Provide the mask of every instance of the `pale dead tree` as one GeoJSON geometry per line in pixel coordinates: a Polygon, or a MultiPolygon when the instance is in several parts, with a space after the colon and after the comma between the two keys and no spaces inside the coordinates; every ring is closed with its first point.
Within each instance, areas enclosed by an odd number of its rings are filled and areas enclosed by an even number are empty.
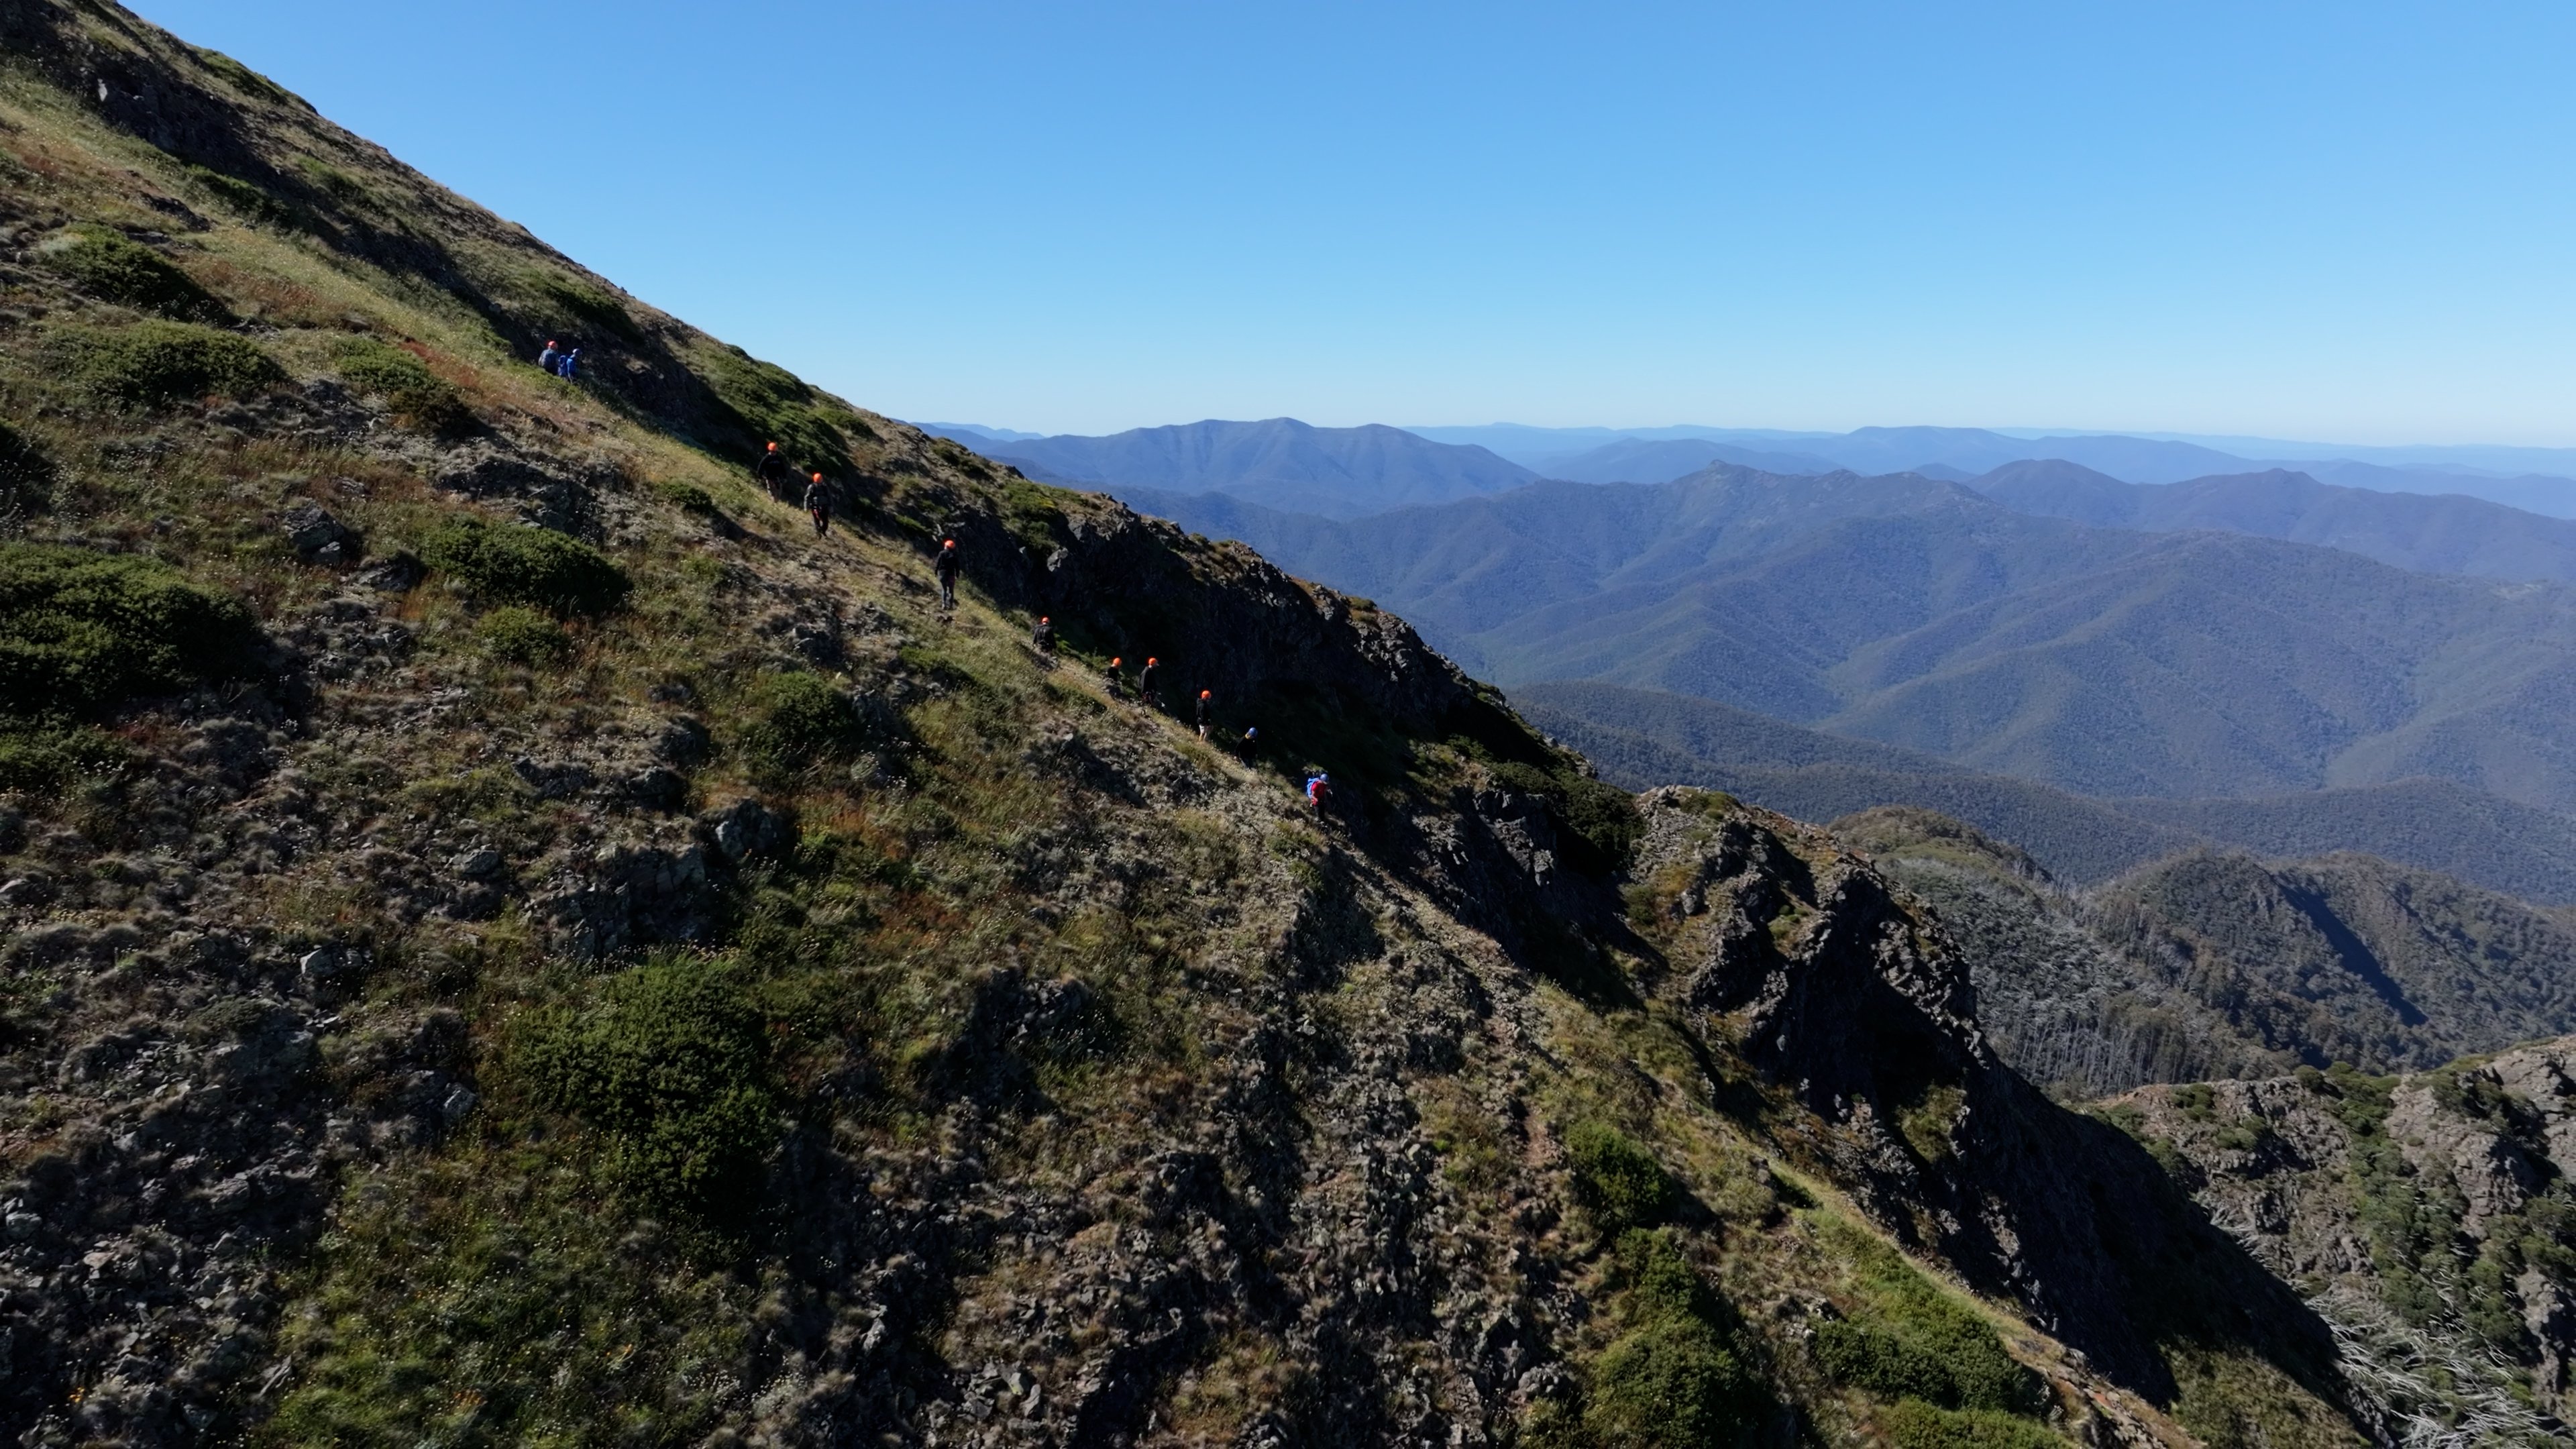
{"type": "Polygon", "coordinates": [[[2565,1442],[2547,1420],[2515,1396],[2516,1368],[2497,1354],[2472,1345],[2463,1334],[2430,1337],[2397,1319],[2376,1297],[2340,1283],[2308,1300],[2308,1305],[2327,1324],[2337,1343],[2339,1370],[2349,1386],[2405,1449],[2486,1449],[2490,1446],[2555,1445],[2565,1442]]]}

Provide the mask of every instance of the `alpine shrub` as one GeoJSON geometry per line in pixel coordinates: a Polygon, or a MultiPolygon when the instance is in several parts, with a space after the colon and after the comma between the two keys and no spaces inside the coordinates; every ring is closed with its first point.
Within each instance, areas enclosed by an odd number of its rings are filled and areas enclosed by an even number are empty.
{"type": "Polygon", "coordinates": [[[1613,1341],[1592,1365],[1582,1421],[1594,1443],[1633,1449],[1696,1449],[1733,1443],[1752,1426],[1760,1399],[1760,1386],[1712,1327],[1694,1317],[1656,1316],[1613,1341]]]}
{"type": "Polygon", "coordinates": [[[238,600],[191,583],[157,560],[57,545],[0,543],[0,715],[67,718],[94,715],[130,700],[249,673],[255,633],[250,611],[238,600]]]}
{"type": "Polygon", "coordinates": [[[740,748],[753,774],[774,781],[820,762],[845,756],[858,746],[862,720],[848,696],[814,674],[798,672],[767,676],[754,687],[749,722],[740,732],[740,748]]]}
{"type": "Polygon", "coordinates": [[[615,1170],[633,1191],[664,1205],[723,1218],[740,1212],[757,1198],[763,1161],[780,1130],[764,1021],[737,974],[728,966],[693,958],[656,959],[610,979],[587,1010],[556,1012],[538,1020],[525,1040],[520,1064],[539,1102],[585,1119],[612,1137],[615,1170]]]}
{"type": "Polygon", "coordinates": [[[361,391],[380,395],[402,418],[416,428],[435,433],[462,432],[474,420],[454,386],[431,371],[421,357],[408,350],[368,337],[352,337],[341,340],[334,349],[339,373],[361,391]]]}
{"type": "Polygon", "coordinates": [[[89,227],[37,249],[36,258],[42,264],[106,300],[184,320],[223,320],[227,310],[189,275],[150,248],[104,227],[89,227]]]}
{"type": "Polygon", "coordinates": [[[219,395],[245,397],[286,380],[286,373],[253,342],[226,332],[190,323],[154,320],[114,329],[71,328],[57,332],[45,346],[46,359],[58,372],[101,400],[133,407],[157,407],[219,395]]]}
{"type": "Polygon", "coordinates": [[[1565,1150],[1573,1170],[1576,1193],[1610,1230],[1659,1222],[1674,1208],[1679,1194],[1672,1180],[1649,1150],[1612,1128],[1597,1121],[1576,1122],[1566,1133],[1565,1150]]]}
{"type": "Polygon", "coordinates": [[[1572,844],[1592,857],[1580,863],[1598,874],[1622,868],[1644,828],[1632,796],[1614,786],[1567,769],[1551,772],[1515,760],[1490,763],[1487,769],[1497,782],[1519,793],[1546,799],[1576,840],[1572,844]]]}
{"type": "Polygon", "coordinates": [[[417,553],[427,565],[455,579],[476,595],[490,600],[525,604],[547,609],[560,616],[599,615],[622,605],[632,585],[622,569],[599,552],[562,534],[532,526],[495,524],[481,518],[465,517],[444,522],[419,542],[417,553]]]}
{"type": "Polygon", "coordinates": [[[570,652],[571,642],[560,625],[544,613],[520,605],[507,605],[490,611],[475,623],[475,633],[485,652],[502,661],[532,667],[555,663],[570,652]]]}
{"type": "Polygon", "coordinates": [[[127,758],[125,749],[112,737],[91,726],[0,722],[0,789],[37,793],[58,791],[78,777],[110,774],[120,768],[127,758]]]}
{"type": "Polygon", "coordinates": [[[0,423],[0,520],[41,511],[47,506],[54,473],[51,463],[37,448],[4,423],[0,423]]]}
{"type": "Polygon", "coordinates": [[[2067,1449],[2065,1439],[2025,1419],[1989,1410],[1954,1411],[1911,1400],[1898,1403],[1883,1416],[1883,1425],[1894,1449],[2067,1449]]]}
{"type": "Polygon", "coordinates": [[[2037,1408],[2042,1388],[2035,1374],[2010,1356],[1992,1325],[1938,1290],[1883,1246],[1851,1234],[1846,1238],[1862,1255],[1862,1283],[1869,1300],[1853,1319],[1823,1324],[1814,1343],[1819,1366],[1835,1381],[1885,1400],[1917,1399],[1946,1408],[2021,1413],[2037,1408]]]}

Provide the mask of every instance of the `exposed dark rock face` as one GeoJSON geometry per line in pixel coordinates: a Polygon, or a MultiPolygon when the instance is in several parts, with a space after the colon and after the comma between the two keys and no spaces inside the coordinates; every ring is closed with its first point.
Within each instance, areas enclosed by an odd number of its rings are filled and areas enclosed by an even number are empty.
{"type": "Polygon", "coordinates": [[[2176,1390],[2159,1342],[2188,1335],[2257,1345],[2320,1393],[2332,1396],[2334,1348],[2324,1324],[2225,1237],[2191,1212],[2151,1157],[2115,1131],[2053,1105],[1997,1059],[1977,1024],[1968,964],[1935,920],[1905,906],[1873,869],[1836,849],[1822,832],[1752,810],[1711,819],[1698,792],[1664,790],[1640,798],[1650,824],[1636,874],[1656,882],[1676,930],[1667,955],[1691,1002],[1722,1017],[1748,1063],[1816,1114],[1820,1129],[1804,1140],[1899,1238],[1937,1252],[1982,1290],[2019,1301],[2036,1322],[2116,1379],[2158,1400],[2176,1390]]]}

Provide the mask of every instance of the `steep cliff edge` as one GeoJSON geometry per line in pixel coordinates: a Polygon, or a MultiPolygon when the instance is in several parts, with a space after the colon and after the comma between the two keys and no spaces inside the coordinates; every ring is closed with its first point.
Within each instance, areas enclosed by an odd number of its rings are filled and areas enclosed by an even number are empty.
{"type": "Polygon", "coordinates": [[[0,544],[0,1231],[0,1425],[24,1443],[1248,1444],[2343,1443],[2378,1422],[2336,1379],[2325,1329],[2169,1187],[2126,1135],[2049,1105],[1991,1056],[1959,951],[1936,920],[1819,832],[1703,794],[1610,791],[1382,612],[1092,496],[1051,489],[805,385],[653,310],[334,127],[259,77],[100,4],[0,8],[0,379],[8,534],[0,544]],[[825,537],[739,466],[771,438],[838,490],[825,537]],[[1171,701],[1212,693],[1217,741],[1131,695],[1148,654],[1171,701]],[[939,608],[927,558],[949,536],[967,558],[959,607],[939,608]],[[579,339],[589,371],[568,381],[528,365],[546,337],[579,339]],[[1319,811],[1296,788],[1309,764],[1337,782],[1319,811]]]}

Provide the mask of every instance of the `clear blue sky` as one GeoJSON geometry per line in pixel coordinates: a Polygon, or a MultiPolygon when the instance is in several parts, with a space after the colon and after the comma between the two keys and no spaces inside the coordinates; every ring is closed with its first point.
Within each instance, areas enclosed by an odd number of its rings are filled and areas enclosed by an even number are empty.
{"type": "Polygon", "coordinates": [[[1917,423],[2254,433],[2345,441],[2576,444],[2576,7],[2568,4],[1575,4],[923,3],[395,0],[141,0],[146,16],[237,57],[660,306],[890,414],[1060,431],[1282,413],[1321,423],[1706,424],[1808,428],[1917,423]]]}

